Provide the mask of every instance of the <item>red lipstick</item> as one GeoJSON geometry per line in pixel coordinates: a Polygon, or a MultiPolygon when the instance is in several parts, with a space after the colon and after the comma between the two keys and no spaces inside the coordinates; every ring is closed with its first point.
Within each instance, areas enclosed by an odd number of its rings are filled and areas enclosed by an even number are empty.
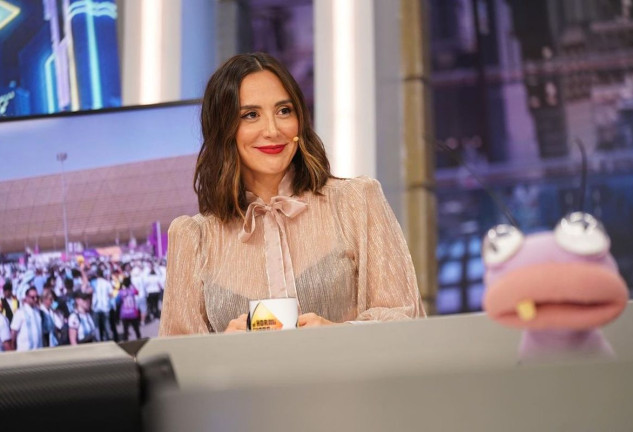
{"type": "Polygon", "coordinates": [[[286,145],[287,144],[284,144],[280,145],[275,145],[267,146],[255,147],[259,150],[267,154],[277,154],[283,151],[286,145]]]}

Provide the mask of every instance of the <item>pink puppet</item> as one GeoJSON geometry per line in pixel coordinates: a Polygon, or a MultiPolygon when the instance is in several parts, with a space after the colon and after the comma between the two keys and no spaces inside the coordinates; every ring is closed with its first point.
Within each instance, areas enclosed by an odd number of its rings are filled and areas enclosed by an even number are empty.
{"type": "Polygon", "coordinates": [[[609,252],[611,241],[600,223],[588,213],[576,212],[562,219],[554,230],[524,236],[515,226],[501,225],[489,230],[484,240],[482,255],[486,269],[484,282],[486,287],[483,303],[485,312],[494,320],[506,326],[525,329],[518,353],[521,360],[534,360],[551,359],[569,356],[613,356],[613,351],[599,328],[618,317],[625,307],[628,299],[628,290],[626,284],[619,274],[615,261],[609,252]]]}

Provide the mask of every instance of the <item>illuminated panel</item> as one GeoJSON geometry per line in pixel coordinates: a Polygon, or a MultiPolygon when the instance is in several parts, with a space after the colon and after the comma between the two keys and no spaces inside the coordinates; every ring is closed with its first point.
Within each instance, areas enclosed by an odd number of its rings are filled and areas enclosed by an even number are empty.
{"type": "Polygon", "coordinates": [[[141,62],[139,70],[140,80],[140,93],[139,98],[141,104],[148,104],[160,101],[160,96],[162,53],[160,48],[162,37],[162,25],[161,21],[162,13],[162,0],[141,0],[141,17],[142,15],[141,29],[140,58],[141,62]]]}
{"type": "Polygon", "coordinates": [[[4,27],[16,17],[20,12],[20,8],[17,7],[3,0],[0,0],[0,30],[4,27]]]}
{"type": "Polygon", "coordinates": [[[334,59],[333,82],[335,103],[334,104],[334,148],[336,165],[333,170],[337,176],[350,177],[354,175],[354,167],[356,138],[354,129],[355,119],[354,105],[356,100],[355,91],[354,35],[355,31],[354,0],[332,2],[334,41],[334,59]]]}

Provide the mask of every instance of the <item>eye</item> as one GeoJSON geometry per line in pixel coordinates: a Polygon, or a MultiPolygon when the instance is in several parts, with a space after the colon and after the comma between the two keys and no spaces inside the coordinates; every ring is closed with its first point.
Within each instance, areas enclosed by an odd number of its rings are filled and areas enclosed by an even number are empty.
{"type": "Polygon", "coordinates": [[[487,233],[484,239],[482,250],[482,257],[485,264],[489,266],[493,266],[501,264],[505,262],[515,255],[522,245],[524,237],[520,230],[515,227],[510,225],[502,224],[491,228],[487,233]]]}
{"type": "Polygon", "coordinates": [[[283,115],[281,116],[286,116],[292,113],[292,108],[287,106],[286,106],[279,108],[278,114],[283,115]]]}
{"type": "Polygon", "coordinates": [[[601,223],[594,217],[588,213],[580,212],[574,212],[562,219],[555,228],[554,233],[555,239],[559,246],[569,252],[583,256],[595,256],[604,254],[610,249],[610,240],[601,223]]]}
{"type": "Polygon", "coordinates": [[[254,119],[257,117],[257,113],[254,111],[250,111],[241,115],[241,118],[244,119],[254,119]]]}

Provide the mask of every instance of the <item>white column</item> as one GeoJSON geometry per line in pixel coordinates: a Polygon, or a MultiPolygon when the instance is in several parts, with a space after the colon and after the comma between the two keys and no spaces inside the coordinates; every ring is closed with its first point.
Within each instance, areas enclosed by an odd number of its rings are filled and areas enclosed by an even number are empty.
{"type": "Polygon", "coordinates": [[[376,176],[376,131],[374,32],[374,0],[314,0],[315,62],[315,127],[317,132],[324,141],[334,176],[351,177],[361,175],[376,176]]]}
{"type": "Polygon", "coordinates": [[[122,67],[122,105],[148,104],[180,100],[181,48],[181,0],[136,0],[119,3],[123,6],[124,26],[121,45],[123,62],[122,67]]]}

